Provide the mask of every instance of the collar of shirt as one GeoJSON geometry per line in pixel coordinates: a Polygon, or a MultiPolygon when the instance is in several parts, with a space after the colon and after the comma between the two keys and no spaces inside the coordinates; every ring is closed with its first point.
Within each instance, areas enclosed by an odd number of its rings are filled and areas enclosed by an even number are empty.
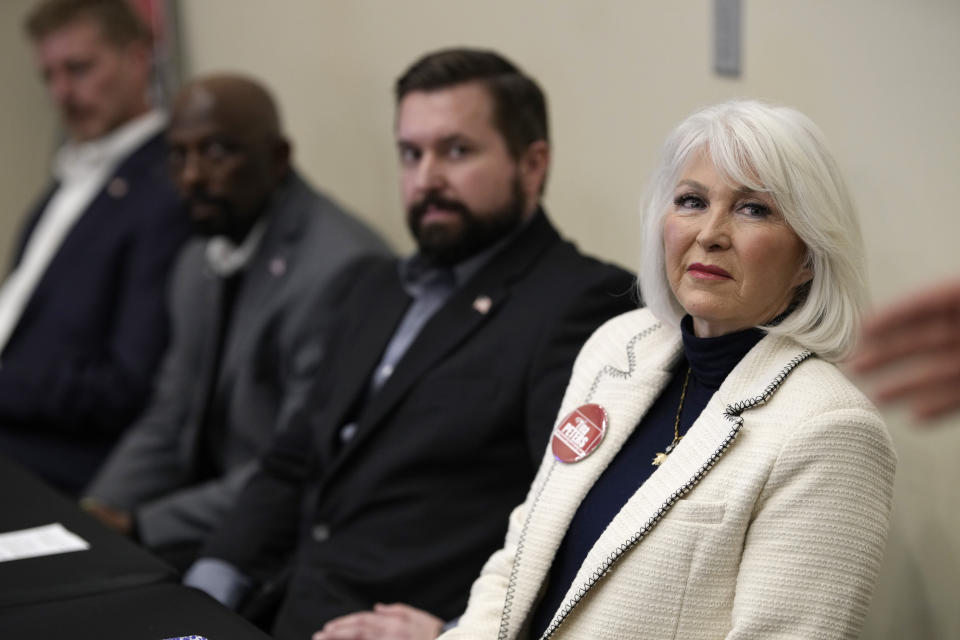
{"type": "Polygon", "coordinates": [[[164,128],[167,123],[167,115],[158,110],[152,110],[137,117],[98,139],[81,143],[69,142],[59,149],[53,162],[53,173],[56,179],[62,183],[86,179],[93,174],[109,172],[148,139],[164,128]]]}
{"type": "Polygon", "coordinates": [[[248,265],[258,248],[266,228],[266,220],[262,218],[252,227],[243,241],[238,247],[231,240],[223,236],[216,236],[208,240],[205,249],[205,256],[208,266],[217,276],[226,278],[236,273],[248,265]]]}

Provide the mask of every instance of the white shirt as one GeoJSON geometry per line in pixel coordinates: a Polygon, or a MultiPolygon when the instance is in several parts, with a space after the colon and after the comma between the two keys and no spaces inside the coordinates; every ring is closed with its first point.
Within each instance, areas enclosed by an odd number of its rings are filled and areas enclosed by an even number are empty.
{"type": "Polygon", "coordinates": [[[205,248],[205,258],[209,267],[218,277],[228,277],[246,267],[259,247],[260,241],[265,232],[266,220],[261,218],[250,230],[240,245],[236,245],[228,238],[224,236],[214,236],[207,241],[205,248]]]}
{"type": "Polygon", "coordinates": [[[167,119],[161,111],[153,110],[134,119],[99,139],[81,143],[68,142],[55,155],[52,171],[60,185],[47,204],[25,247],[22,258],[0,288],[0,354],[4,349],[37,285],[70,230],[100,191],[120,163],[147,140],[165,127],[167,119]]]}

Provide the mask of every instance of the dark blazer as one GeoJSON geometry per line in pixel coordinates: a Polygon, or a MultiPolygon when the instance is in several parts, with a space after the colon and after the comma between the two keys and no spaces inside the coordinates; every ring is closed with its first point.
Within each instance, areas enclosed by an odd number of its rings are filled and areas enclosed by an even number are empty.
{"type": "Polygon", "coordinates": [[[223,281],[211,274],[205,258],[205,241],[191,241],[180,257],[174,273],[170,307],[174,323],[173,340],[160,373],[156,393],[147,411],[120,442],[86,493],[111,506],[135,512],[140,540],[153,548],[173,544],[200,544],[228,509],[268,445],[278,424],[282,425],[281,400],[291,401],[298,384],[308,385],[323,356],[308,329],[318,315],[335,313],[338,305],[331,297],[330,284],[349,263],[372,254],[388,254],[386,247],[372,231],[292,173],[274,193],[264,215],[268,225],[258,247],[243,275],[212,395],[221,419],[204,422],[219,327],[218,303],[223,281]],[[218,442],[213,460],[204,460],[198,451],[203,437],[218,442]],[[204,433],[221,427],[220,434],[204,433]]]}
{"type": "Polygon", "coordinates": [[[330,346],[329,376],[318,385],[317,395],[280,436],[204,555],[224,559],[254,577],[270,569],[276,556],[294,544],[290,536],[299,533],[299,547],[290,585],[275,628],[279,638],[306,637],[334,616],[369,608],[376,602],[404,601],[449,620],[463,611],[469,587],[488,555],[502,544],[510,509],[522,500],[541,457],[575,357],[582,343],[603,321],[635,306],[632,277],[623,270],[585,257],[559,236],[541,212],[518,236],[451,297],[427,323],[379,392],[363,403],[369,379],[410,300],[400,285],[395,261],[372,263],[352,274],[350,295],[343,306],[342,322],[330,346]],[[341,426],[357,420],[357,435],[342,447],[338,440],[341,426]]]}
{"type": "MultiPolygon", "coordinates": [[[[167,342],[168,328],[165,301],[168,272],[179,248],[189,233],[188,220],[167,174],[165,144],[161,133],[142,145],[118,167],[68,233],[36,287],[0,359],[0,449],[60,487],[76,492],[86,483],[123,428],[135,418],[148,398],[153,375],[167,342]]],[[[16,261],[54,190],[55,186],[28,219],[16,261]]]]}

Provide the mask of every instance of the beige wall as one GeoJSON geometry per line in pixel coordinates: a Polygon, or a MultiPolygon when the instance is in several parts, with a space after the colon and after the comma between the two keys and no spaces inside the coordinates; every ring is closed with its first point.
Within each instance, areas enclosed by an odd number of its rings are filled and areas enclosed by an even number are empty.
{"type": "Polygon", "coordinates": [[[0,214],[0,274],[6,271],[11,244],[14,240],[24,213],[38,194],[46,180],[48,163],[56,138],[54,114],[45,100],[42,86],[33,69],[29,41],[21,34],[23,17],[32,3],[28,0],[3,0],[0,4],[0,84],[3,94],[0,110],[0,191],[3,195],[4,209],[0,214]]]}
{"type": "MultiPolygon", "coordinates": [[[[415,56],[435,47],[462,44],[493,47],[507,54],[541,81],[550,97],[555,157],[546,203],[558,225],[588,251],[635,268],[637,226],[636,202],[667,131],[688,112],[702,105],[734,97],[754,97],[796,106],[817,121],[830,138],[862,214],[875,299],[886,300],[936,276],[960,273],[960,216],[952,200],[960,171],[960,37],[960,1],[941,0],[744,0],[744,74],[738,79],[719,78],[711,72],[711,3],[707,0],[551,0],[323,0],[182,0],[186,72],[244,70],[265,80],[281,102],[302,170],[315,182],[355,209],[405,251],[410,247],[402,221],[392,140],[392,80],[415,56]]],[[[895,518],[887,560],[865,638],[960,637],[960,519],[956,489],[960,475],[960,428],[914,431],[899,414],[889,414],[901,458],[895,518]]],[[[5,0],[0,6],[3,40],[4,108],[15,110],[0,120],[7,213],[0,220],[0,239],[43,179],[43,162],[52,141],[50,112],[39,105],[39,87],[22,58],[26,50],[17,32],[24,0],[5,0]]]]}
{"type": "Polygon", "coordinates": [[[711,74],[710,2],[552,1],[493,0],[481,3],[441,0],[338,0],[314,1],[205,0],[183,3],[187,68],[195,72],[238,68],[265,78],[281,99],[304,171],[387,232],[399,246],[409,247],[401,219],[390,133],[392,122],[391,82],[405,65],[427,49],[454,44],[491,46],[505,52],[543,82],[551,100],[555,159],[547,202],[559,224],[588,250],[634,266],[637,199],[664,136],[683,115],[701,105],[737,96],[755,97],[797,106],[817,121],[832,141],[862,212],[877,296],[885,298],[932,274],[948,272],[957,266],[952,238],[960,229],[960,216],[945,215],[938,194],[955,180],[960,163],[960,84],[955,66],[960,57],[960,4],[953,0],[792,0],[745,2],[744,75],[735,81],[711,74]]]}

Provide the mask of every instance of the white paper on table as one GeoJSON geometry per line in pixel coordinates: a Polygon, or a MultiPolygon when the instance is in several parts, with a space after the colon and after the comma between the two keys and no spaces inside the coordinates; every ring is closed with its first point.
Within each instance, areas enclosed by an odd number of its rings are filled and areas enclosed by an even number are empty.
{"type": "Polygon", "coordinates": [[[52,524],[0,534],[0,562],[63,553],[78,551],[89,549],[90,545],[82,538],[68,530],[59,523],[52,524]]]}

